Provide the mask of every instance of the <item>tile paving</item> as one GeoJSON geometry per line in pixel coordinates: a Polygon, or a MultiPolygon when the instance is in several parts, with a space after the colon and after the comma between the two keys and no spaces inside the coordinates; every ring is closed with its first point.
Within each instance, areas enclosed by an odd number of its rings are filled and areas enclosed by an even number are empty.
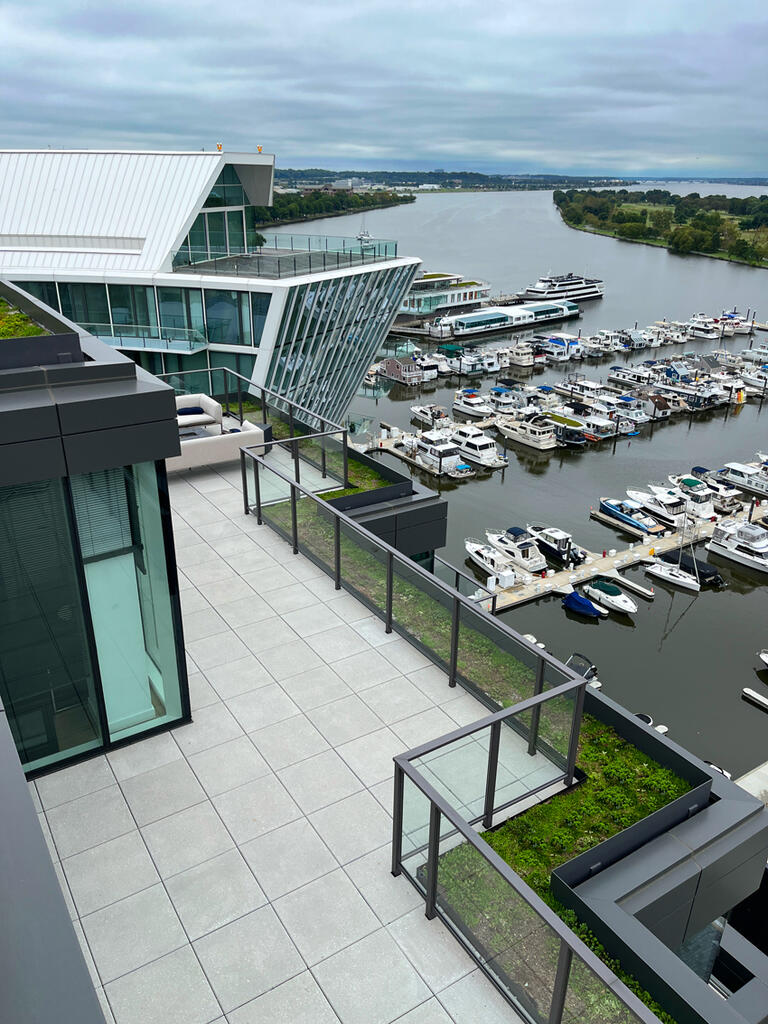
{"type": "Polygon", "coordinates": [[[407,881],[390,875],[392,756],[486,713],[472,697],[448,687],[446,677],[403,639],[386,634],[382,623],[270,531],[239,511],[239,473],[207,470],[170,478],[190,674],[196,708],[192,723],[29,784],[109,1024],[434,1024],[515,1021],[519,1019],[439,921],[426,921],[422,900],[407,881]]]}

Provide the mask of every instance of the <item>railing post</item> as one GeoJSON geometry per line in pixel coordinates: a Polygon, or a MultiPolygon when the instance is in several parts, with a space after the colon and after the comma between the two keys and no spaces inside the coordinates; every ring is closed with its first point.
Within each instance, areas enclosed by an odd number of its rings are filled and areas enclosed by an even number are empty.
{"type": "Polygon", "coordinates": [[[292,546],[294,554],[298,554],[298,534],[297,511],[297,499],[295,486],[291,483],[290,488],[291,520],[292,532],[292,546]]]}
{"type": "Polygon", "coordinates": [[[432,919],[436,916],[437,868],[439,852],[441,812],[435,804],[430,804],[429,840],[426,887],[426,905],[425,914],[428,919],[432,919]]]}
{"type": "Polygon", "coordinates": [[[250,512],[247,489],[247,475],[246,458],[244,450],[240,449],[241,482],[243,494],[243,510],[245,515],[249,515],[250,512]]]}
{"type": "Polygon", "coordinates": [[[393,606],[393,554],[388,551],[387,556],[386,583],[385,622],[385,630],[388,634],[392,632],[393,606]]]}
{"type": "Polygon", "coordinates": [[[569,945],[561,938],[561,943],[549,1015],[548,1024],[561,1024],[566,1000],[572,957],[572,951],[569,945]]]}
{"type": "Polygon", "coordinates": [[[456,686],[458,650],[460,619],[460,602],[456,596],[453,601],[452,615],[451,636],[449,668],[449,678],[448,683],[450,688],[456,686]]]}
{"type": "Polygon", "coordinates": [[[348,470],[348,433],[347,429],[342,430],[343,460],[343,488],[350,488],[348,470]]]}
{"type": "Polygon", "coordinates": [[[266,392],[264,388],[261,389],[262,409],[263,422],[266,424],[268,423],[268,413],[266,396],[266,392]]]}
{"type": "Polygon", "coordinates": [[[501,728],[501,721],[496,721],[490,727],[490,742],[489,746],[484,806],[483,826],[487,829],[491,828],[492,824],[495,796],[501,728]]]}
{"type": "Polygon", "coordinates": [[[395,762],[393,806],[393,826],[391,872],[396,878],[401,873],[402,841],[404,790],[404,772],[401,766],[395,762]]]}
{"type": "Polygon", "coordinates": [[[567,786],[573,784],[578,749],[585,697],[585,692],[586,682],[576,690],[575,700],[575,704],[572,722],[568,753],[566,777],[565,781],[567,786]]]}
{"type": "Polygon", "coordinates": [[[294,437],[295,430],[294,425],[294,421],[293,406],[289,404],[289,435],[291,438],[294,437]]]}
{"type": "Polygon", "coordinates": [[[294,439],[291,444],[293,458],[295,478],[296,482],[300,484],[300,469],[299,456],[298,441],[294,439]]]}
{"type": "Polygon", "coordinates": [[[253,461],[254,489],[254,494],[256,507],[257,521],[258,525],[263,525],[260,489],[259,464],[255,458],[253,461]]]}
{"type": "MultiPolygon", "coordinates": [[[[541,703],[532,708],[531,717],[531,722],[528,746],[528,753],[532,756],[536,755],[541,709],[541,703]]],[[[544,681],[544,669],[545,663],[543,658],[539,656],[537,661],[535,682],[534,689],[534,695],[542,694],[544,681]]]]}
{"type": "Polygon", "coordinates": [[[341,522],[338,515],[334,515],[334,582],[336,591],[341,589],[341,546],[340,542],[341,538],[340,524],[341,522]]]}
{"type": "Polygon", "coordinates": [[[324,480],[327,476],[327,452],[326,450],[327,438],[320,438],[321,450],[321,475],[324,480]]]}

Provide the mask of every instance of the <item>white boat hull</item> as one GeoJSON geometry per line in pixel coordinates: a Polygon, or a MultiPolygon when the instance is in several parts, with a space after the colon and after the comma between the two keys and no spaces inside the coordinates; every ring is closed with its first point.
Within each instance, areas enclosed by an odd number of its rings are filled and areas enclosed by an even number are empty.
{"type": "Polygon", "coordinates": [[[678,569],[665,563],[655,563],[646,568],[646,574],[650,575],[666,583],[699,593],[701,587],[699,581],[694,577],[682,570],[678,569]]]}
{"type": "Polygon", "coordinates": [[[754,557],[745,552],[735,551],[712,540],[705,546],[706,550],[738,564],[740,564],[764,573],[768,573],[768,562],[763,559],[754,557]]]}

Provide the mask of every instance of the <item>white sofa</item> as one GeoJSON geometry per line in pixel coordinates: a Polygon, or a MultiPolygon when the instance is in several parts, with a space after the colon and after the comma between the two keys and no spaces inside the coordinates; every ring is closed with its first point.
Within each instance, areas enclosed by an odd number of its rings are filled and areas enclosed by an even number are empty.
{"type": "Polygon", "coordinates": [[[204,394],[176,395],[177,422],[179,429],[218,425],[220,434],[223,430],[222,423],[222,407],[217,401],[204,394]],[[185,415],[180,415],[178,411],[189,408],[201,408],[204,412],[185,415]]]}
{"type": "Polygon", "coordinates": [[[264,434],[261,428],[246,420],[240,425],[240,430],[185,439],[181,438],[181,454],[166,460],[167,472],[173,472],[231,462],[239,460],[241,447],[255,447],[258,455],[263,455],[265,450],[263,443],[264,434]]]}

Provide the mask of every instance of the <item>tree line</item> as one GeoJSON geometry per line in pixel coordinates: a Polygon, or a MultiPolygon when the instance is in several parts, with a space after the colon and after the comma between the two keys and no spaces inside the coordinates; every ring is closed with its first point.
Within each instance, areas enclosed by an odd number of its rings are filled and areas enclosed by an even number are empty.
{"type": "Polygon", "coordinates": [[[758,263],[768,258],[768,195],[739,198],[722,195],[701,196],[696,192],[681,197],[662,189],[653,189],[643,192],[631,192],[627,190],[571,190],[555,190],[553,198],[564,220],[571,226],[595,229],[627,239],[664,243],[673,253],[723,253],[731,258],[758,263]]]}
{"type": "Polygon", "coordinates": [[[297,194],[275,194],[272,207],[255,207],[253,214],[255,226],[269,226],[281,223],[347,212],[364,211],[396,204],[414,202],[414,196],[407,194],[403,195],[392,192],[353,193],[344,191],[327,192],[312,190],[297,194]]]}

